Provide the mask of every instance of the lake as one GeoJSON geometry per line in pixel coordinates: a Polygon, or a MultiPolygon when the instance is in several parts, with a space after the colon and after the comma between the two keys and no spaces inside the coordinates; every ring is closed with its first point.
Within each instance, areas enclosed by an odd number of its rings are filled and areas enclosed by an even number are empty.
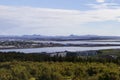
{"type": "MultiPolygon", "coordinates": [[[[56,52],[71,51],[82,51],[95,50],[110,49],[120,49],[120,46],[103,46],[99,47],[50,47],[36,48],[22,49],[6,49],[0,50],[2,52],[13,52],[13,51],[17,52],[32,53],[37,53],[44,52],[48,53],[52,52],[56,52]]],[[[109,40],[93,40],[89,41],[34,41],[32,42],[41,43],[53,43],[68,44],[120,44],[120,39],[119,41],[109,40]]]]}
{"type": "Polygon", "coordinates": [[[119,41],[115,41],[109,40],[111,41],[105,40],[92,40],[90,41],[34,41],[32,42],[41,43],[53,43],[66,44],[120,44],[120,42],[119,41]]]}
{"type": "Polygon", "coordinates": [[[51,47],[37,48],[23,49],[8,49],[0,50],[2,52],[14,52],[12,51],[19,52],[30,53],[34,53],[47,52],[45,53],[53,52],[57,52],[70,51],[82,51],[95,50],[109,49],[120,49],[120,46],[111,46],[107,47],[51,47]]]}

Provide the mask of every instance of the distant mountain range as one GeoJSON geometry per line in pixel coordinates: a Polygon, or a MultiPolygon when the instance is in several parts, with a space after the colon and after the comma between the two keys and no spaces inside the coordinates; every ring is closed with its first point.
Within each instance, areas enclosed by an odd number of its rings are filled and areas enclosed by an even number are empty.
{"type": "Polygon", "coordinates": [[[79,36],[77,35],[63,36],[50,36],[36,35],[30,35],[16,36],[8,36],[0,35],[0,39],[7,40],[7,39],[11,39],[18,40],[16,39],[26,40],[30,39],[31,40],[98,40],[111,39],[120,39],[120,36],[105,36],[91,35],[83,35],[79,36]]]}

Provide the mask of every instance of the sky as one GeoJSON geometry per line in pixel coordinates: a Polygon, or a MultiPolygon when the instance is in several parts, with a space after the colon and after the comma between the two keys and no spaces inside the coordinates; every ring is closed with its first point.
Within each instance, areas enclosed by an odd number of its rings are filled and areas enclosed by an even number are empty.
{"type": "Polygon", "coordinates": [[[0,0],[0,35],[31,35],[35,34],[40,35],[44,35],[53,36],[62,35],[64,36],[73,34],[76,35],[103,35],[116,36],[120,36],[120,0],[0,0]]]}

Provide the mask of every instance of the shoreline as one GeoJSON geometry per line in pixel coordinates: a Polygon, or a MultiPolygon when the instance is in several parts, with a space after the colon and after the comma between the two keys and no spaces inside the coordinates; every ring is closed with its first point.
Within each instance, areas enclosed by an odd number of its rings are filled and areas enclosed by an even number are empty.
{"type": "MultiPolygon", "coordinates": [[[[9,45],[7,49],[7,47],[5,48],[0,48],[0,50],[14,49],[27,49],[38,48],[42,48],[55,47],[110,47],[114,46],[112,47],[119,46],[120,46],[120,44],[79,44],[81,45],[77,44],[69,44],[71,45],[58,46],[50,46],[36,47],[27,47],[21,48],[23,47],[19,48],[17,47],[13,47],[9,48],[9,45]]],[[[4,47],[4,46],[3,45],[3,47],[4,47]]]]}

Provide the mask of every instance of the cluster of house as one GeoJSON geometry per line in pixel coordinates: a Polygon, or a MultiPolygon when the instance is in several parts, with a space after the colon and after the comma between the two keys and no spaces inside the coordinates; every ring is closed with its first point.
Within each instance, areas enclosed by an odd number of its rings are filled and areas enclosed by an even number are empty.
{"type": "MultiPolygon", "coordinates": [[[[73,55],[78,56],[93,56],[99,54],[101,54],[96,50],[92,50],[90,51],[86,51],[72,52],[66,51],[62,52],[58,52],[50,53],[50,56],[53,56],[51,57],[55,56],[59,56],[64,57],[68,55],[69,55],[73,56],[71,55],[75,56],[73,55]]],[[[110,58],[115,59],[119,56],[113,55],[101,55],[102,58],[110,58]]]]}
{"type": "Polygon", "coordinates": [[[74,56],[74,54],[78,56],[90,56],[98,54],[97,53],[97,51],[85,51],[73,52],[66,51],[62,52],[58,52],[50,53],[50,56],[57,56],[55,55],[60,56],[62,56],[63,57],[69,54],[73,54],[74,56]]]}

